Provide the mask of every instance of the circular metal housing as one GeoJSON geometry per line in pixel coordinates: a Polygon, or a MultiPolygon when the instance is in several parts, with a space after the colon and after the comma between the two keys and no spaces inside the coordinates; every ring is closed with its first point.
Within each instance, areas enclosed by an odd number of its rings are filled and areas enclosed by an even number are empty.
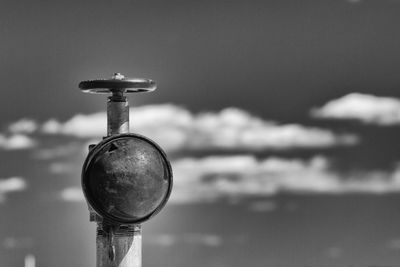
{"type": "Polygon", "coordinates": [[[79,87],[83,92],[90,93],[107,93],[120,92],[124,93],[145,92],[150,92],[156,90],[156,84],[153,80],[147,79],[128,79],[124,78],[118,79],[112,78],[114,79],[103,79],[83,81],[79,83],[79,87]]]}
{"type": "Polygon", "coordinates": [[[172,170],[166,155],[160,147],[153,141],[143,136],[130,133],[128,134],[121,134],[109,137],[103,140],[90,151],[84,163],[82,173],[82,186],[85,197],[91,207],[102,217],[113,222],[124,224],[140,223],[148,219],[160,211],[167,201],[172,189],[172,170]]]}

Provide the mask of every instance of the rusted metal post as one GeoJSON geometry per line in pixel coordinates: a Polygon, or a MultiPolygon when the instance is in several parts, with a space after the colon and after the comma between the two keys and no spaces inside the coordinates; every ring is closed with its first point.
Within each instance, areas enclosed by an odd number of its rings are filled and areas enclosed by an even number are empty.
{"type": "Polygon", "coordinates": [[[145,79],[127,79],[117,72],[111,79],[86,81],[81,82],[79,86],[84,92],[93,93],[111,93],[107,103],[107,137],[99,144],[89,146],[89,153],[82,170],[82,186],[89,208],[91,221],[97,222],[96,248],[96,267],[142,267],[142,240],[140,223],[150,218],[160,211],[167,201],[172,189],[172,170],[166,155],[158,145],[146,137],[129,133],[129,105],[124,93],[147,92],[155,90],[155,82],[145,79]]]}
{"type": "MultiPolygon", "coordinates": [[[[109,225],[103,222],[98,222],[97,228],[96,247],[97,257],[96,255],[97,267],[142,267],[142,246],[141,225],[129,225],[125,226],[115,225],[109,225]]],[[[110,136],[129,132],[129,104],[126,96],[123,95],[123,91],[114,90],[109,98],[108,96],[107,109],[107,136],[110,136]]],[[[116,80],[123,80],[125,77],[117,72],[112,78],[116,80]]]]}
{"type": "Polygon", "coordinates": [[[127,99],[128,98],[122,94],[124,93],[118,92],[113,92],[112,96],[108,97],[107,108],[107,136],[109,136],[124,133],[129,133],[129,105],[127,99]]]}

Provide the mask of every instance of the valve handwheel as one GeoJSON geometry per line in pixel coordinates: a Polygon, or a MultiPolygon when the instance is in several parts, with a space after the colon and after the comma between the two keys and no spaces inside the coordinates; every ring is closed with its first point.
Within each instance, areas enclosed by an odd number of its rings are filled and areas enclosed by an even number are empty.
{"type": "Polygon", "coordinates": [[[116,92],[128,93],[143,92],[150,92],[156,90],[156,84],[153,80],[137,78],[133,79],[126,78],[125,76],[119,73],[115,73],[111,79],[99,79],[93,80],[83,81],[79,83],[79,87],[83,92],[88,93],[102,93],[104,94],[116,92]]]}

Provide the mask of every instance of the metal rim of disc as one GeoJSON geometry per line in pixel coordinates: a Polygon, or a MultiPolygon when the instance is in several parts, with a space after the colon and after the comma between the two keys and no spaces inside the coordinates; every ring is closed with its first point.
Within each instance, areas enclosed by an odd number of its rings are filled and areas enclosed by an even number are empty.
{"type": "Polygon", "coordinates": [[[108,137],[104,139],[93,148],[89,153],[83,165],[82,172],[81,180],[81,184],[85,198],[88,202],[91,207],[95,210],[97,214],[113,222],[124,224],[135,224],[140,223],[146,221],[158,213],[166,204],[170,196],[172,190],[173,182],[173,174],[171,165],[165,153],[159,145],[150,139],[144,136],[137,134],[131,133],[127,133],[108,137]],[[89,193],[88,189],[85,182],[89,170],[96,154],[100,151],[109,143],[115,140],[125,138],[133,138],[142,140],[148,143],[156,148],[160,153],[166,165],[168,173],[168,188],[166,193],[160,204],[151,212],[147,215],[143,217],[138,219],[134,219],[130,220],[122,219],[106,212],[97,205],[96,202],[89,193]]]}
{"type": "Polygon", "coordinates": [[[153,80],[136,78],[134,79],[121,79],[123,80],[115,79],[105,79],[91,80],[83,81],[79,83],[79,87],[83,92],[90,93],[111,93],[116,91],[125,93],[146,92],[150,92],[156,90],[156,84],[153,80]]]}

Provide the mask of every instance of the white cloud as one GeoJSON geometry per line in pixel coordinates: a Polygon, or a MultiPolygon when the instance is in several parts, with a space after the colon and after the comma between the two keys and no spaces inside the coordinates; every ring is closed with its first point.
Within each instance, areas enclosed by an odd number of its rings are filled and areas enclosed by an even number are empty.
{"type": "Polygon", "coordinates": [[[61,123],[54,119],[50,119],[44,123],[43,124],[41,128],[42,132],[50,134],[56,134],[63,133],[63,131],[62,127],[63,127],[61,123]]]}
{"type": "MultiPolygon", "coordinates": [[[[176,204],[182,204],[200,202],[213,202],[221,198],[229,200],[234,198],[238,201],[244,197],[267,197],[275,195],[281,192],[302,193],[322,193],[329,194],[362,193],[377,194],[400,191],[400,165],[391,172],[371,171],[363,171],[340,174],[331,170],[329,162],[325,157],[317,156],[309,160],[293,159],[287,159],[272,157],[261,160],[249,155],[237,156],[213,156],[202,158],[184,158],[172,162],[174,173],[174,185],[169,203],[176,204]]],[[[80,187],[70,187],[60,191],[60,199],[71,202],[85,201],[80,187]]],[[[276,203],[268,201],[256,201],[249,204],[249,209],[256,212],[268,212],[273,211],[277,208],[276,203]]]]}
{"type": "Polygon", "coordinates": [[[71,135],[81,137],[100,137],[106,135],[107,124],[106,113],[104,112],[100,112],[98,113],[90,114],[88,115],[78,114],[73,117],[65,123],[61,123],[54,119],[51,119],[43,124],[42,129],[43,132],[51,134],[60,134],[71,135]]]}
{"type": "Polygon", "coordinates": [[[81,202],[85,200],[82,190],[80,187],[70,187],[63,189],[60,193],[60,197],[63,201],[70,202],[81,202]]]}
{"type": "MultiPolygon", "coordinates": [[[[352,145],[358,142],[357,136],[349,134],[337,135],[329,130],[295,124],[280,125],[270,121],[266,121],[237,108],[228,108],[218,112],[213,112],[194,114],[183,108],[168,104],[162,105],[151,105],[131,109],[131,130],[152,138],[167,150],[192,149],[243,149],[247,150],[282,149],[313,147],[326,147],[338,145],[352,145]]],[[[55,120],[48,120],[42,127],[42,132],[50,134],[63,134],[86,138],[105,136],[106,122],[106,112],[100,112],[87,115],[78,114],[62,124],[55,120]]]]}
{"type": "Polygon", "coordinates": [[[14,134],[8,137],[0,134],[0,149],[11,150],[18,150],[31,148],[35,146],[36,142],[30,137],[26,135],[22,134],[14,134]]]}
{"type": "Polygon", "coordinates": [[[216,247],[221,245],[222,243],[222,239],[220,236],[212,234],[196,233],[189,233],[183,235],[183,242],[188,244],[201,245],[211,247],[216,247]]]}
{"type": "Polygon", "coordinates": [[[38,127],[37,123],[33,120],[24,118],[26,119],[21,119],[9,125],[8,128],[9,131],[14,134],[20,133],[25,134],[30,134],[36,131],[38,127]]]}
{"type": "Polygon", "coordinates": [[[5,201],[6,195],[13,192],[22,191],[26,189],[27,185],[26,181],[23,178],[19,177],[12,177],[8,178],[0,178],[0,203],[5,201]]]}
{"type": "Polygon", "coordinates": [[[9,177],[11,178],[0,179],[0,191],[3,192],[7,193],[8,192],[18,191],[22,190],[26,188],[26,183],[24,179],[20,177],[9,177]]]}
{"type": "Polygon", "coordinates": [[[76,164],[65,162],[54,162],[49,165],[49,171],[54,174],[61,174],[76,173],[77,170],[80,171],[80,166],[77,166],[76,164]]]}
{"type": "MultiPolygon", "coordinates": [[[[332,194],[351,193],[380,193],[400,191],[400,166],[392,172],[361,172],[342,175],[332,171],[326,158],[317,156],[308,161],[296,159],[291,160],[271,157],[263,160],[259,160],[249,155],[237,156],[206,157],[201,159],[189,158],[179,160],[173,163],[174,173],[174,186],[171,197],[171,203],[206,202],[211,202],[221,198],[255,196],[270,196],[284,191],[298,193],[328,193],[332,194]]],[[[269,204],[266,206],[261,204],[253,207],[257,209],[272,208],[269,204]]]]}
{"type": "Polygon", "coordinates": [[[149,236],[149,238],[147,239],[149,243],[157,245],[162,246],[168,247],[173,245],[176,244],[177,240],[177,239],[174,235],[168,234],[160,234],[162,235],[157,235],[149,236]]]}
{"type": "Polygon", "coordinates": [[[400,99],[389,97],[380,97],[371,95],[356,93],[352,93],[340,98],[330,101],[321,107],[312,109],[310,114],[314,117],[319,118],[346,119],[354,119],[362,121],[364,123],[382,125],[391,125],[400,124],[400,99]]]}
{"type": "MultiPolygon", "coordinates": [[[[49,147],[44,148],[40,148],[35,151],[34,156],[37,159],[46,160],[58,158],[66,158],[74,155],[78,155],[82,154],[82,156],[87,154],[88,149],[88,145],[86,144],[82,144],[82,142],[70,142],[65,144],[49,147]]],[[[94,142],[92,143],[98,143],[98,141],[94,142]]]]}
{"type": "Polygon", "coordinates": [[[148,241],[152,244],[163,246],[170,246],[178,244],[191,245],[197,245],[209,247],[216,247],[222,245],[223,241],[221,237],[217,235],[213,234],[205,233],[185,233],[180,235],[164,234],[152,236],[149,237],[148,241]]]}

